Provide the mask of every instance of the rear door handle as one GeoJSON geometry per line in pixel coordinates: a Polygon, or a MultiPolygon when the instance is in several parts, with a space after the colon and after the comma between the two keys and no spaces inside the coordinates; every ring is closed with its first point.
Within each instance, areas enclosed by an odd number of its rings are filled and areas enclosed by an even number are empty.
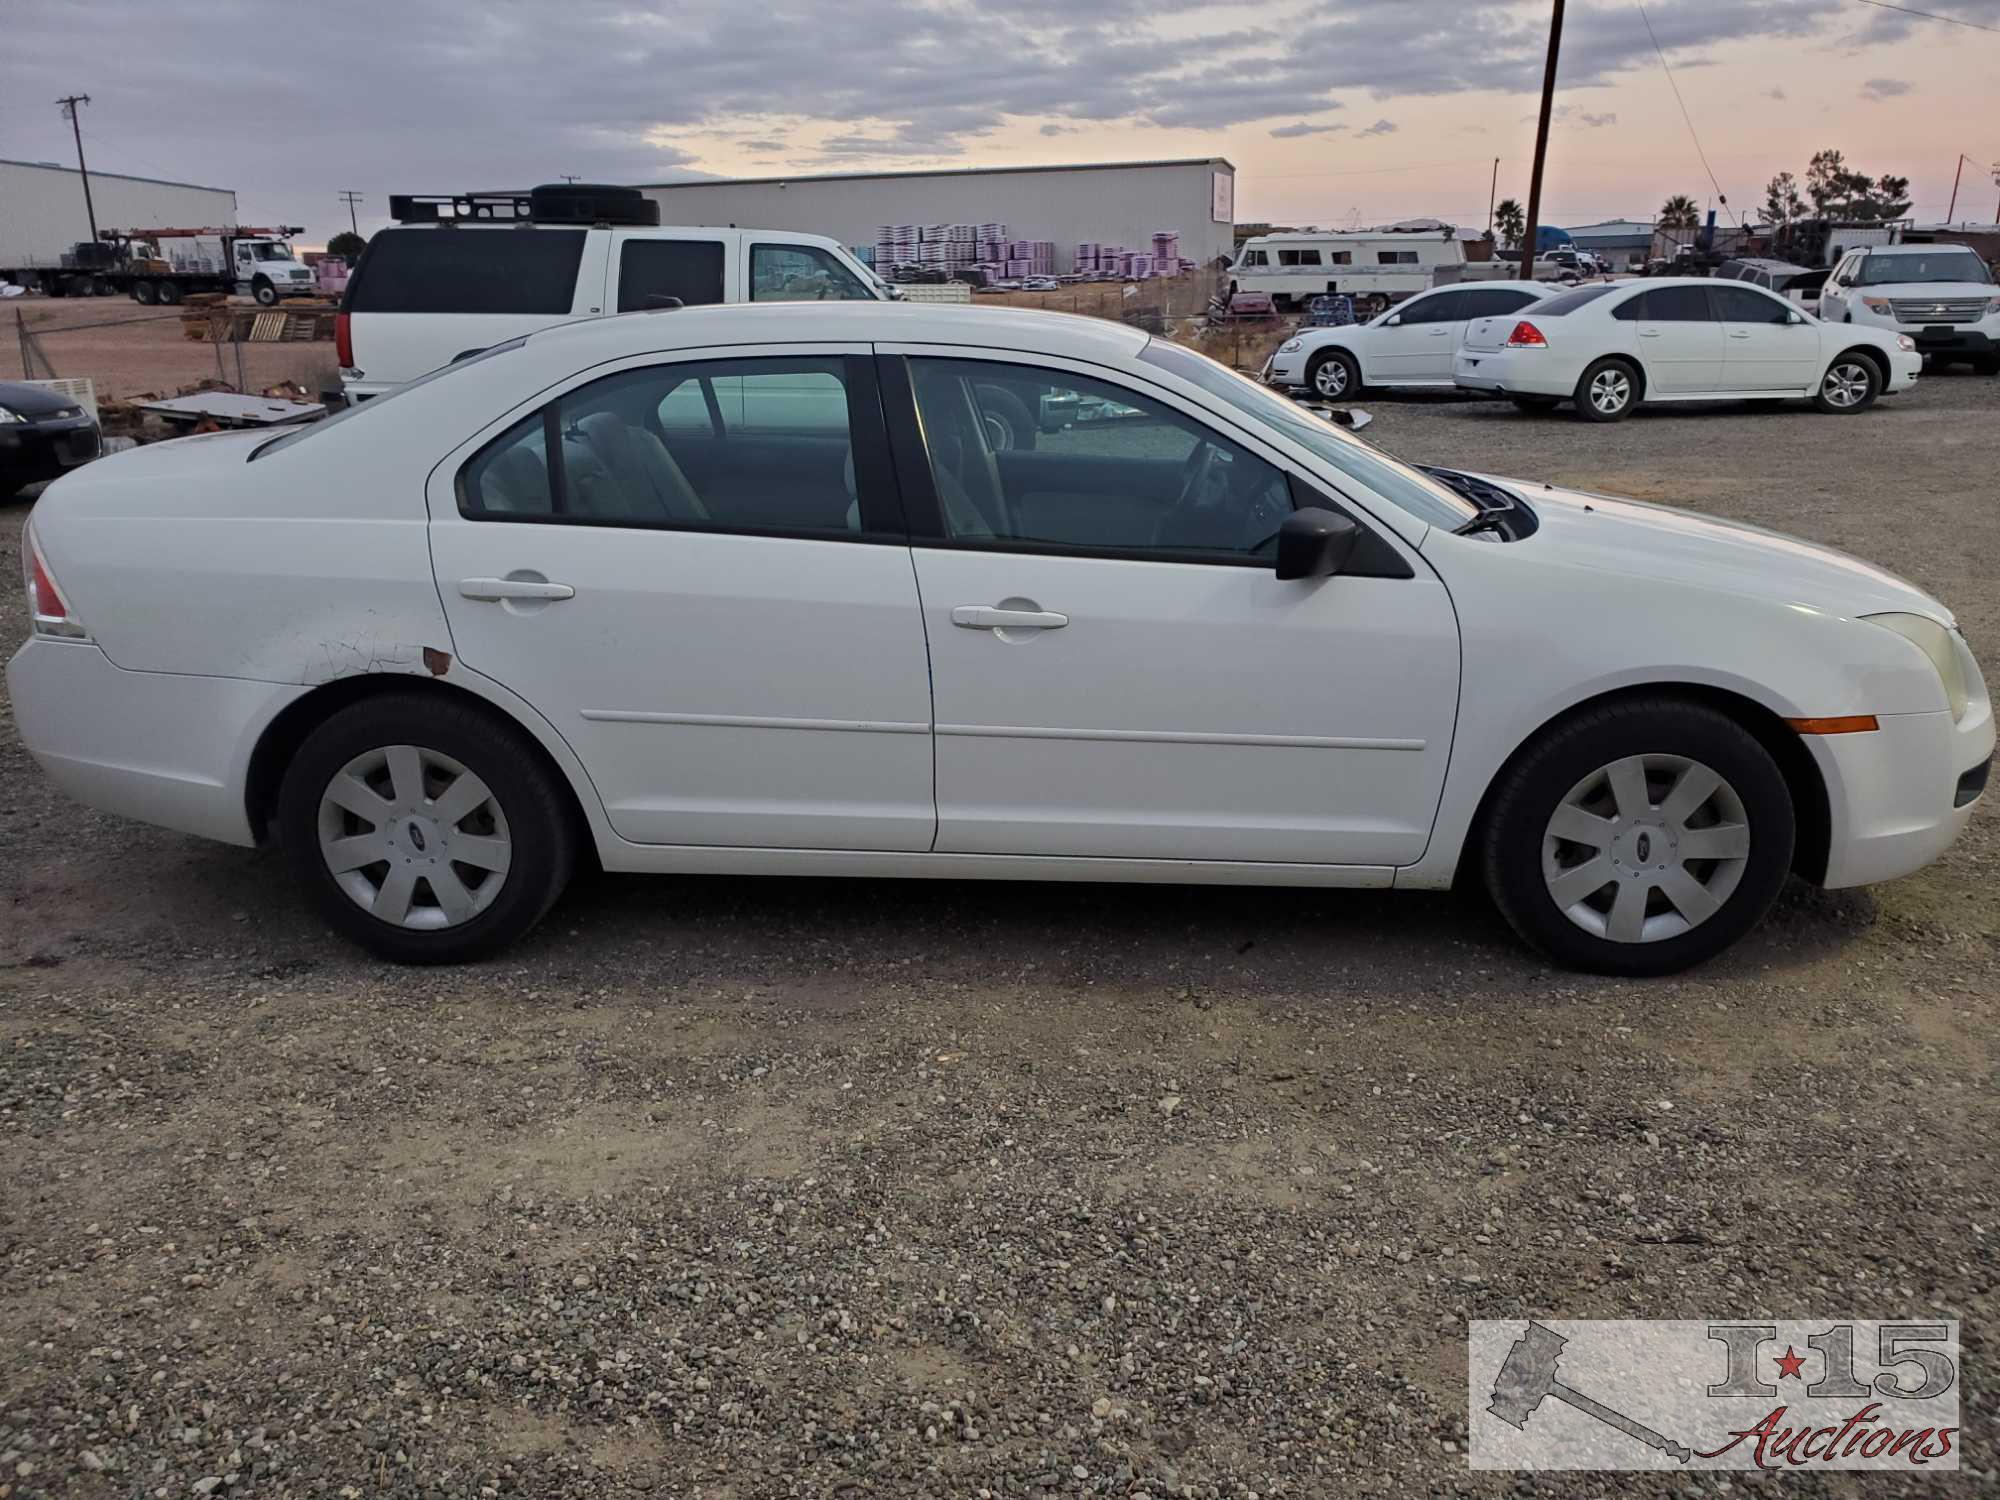
{"type": "Polygon", "coordinates": [[[1751,334],[1746,330],[1731,330],[1728,336],[1733,339],[1746,340],[1750,338],[1751,334]]]}
{"type": "Polygon", "coordinates": [[[1446,327],[1442,327],[1432,330],[1429,336],[1436,338],[1449,337],[1452,330],[1446,327]]]}
{"type": "Polygon", "coordinates": [[[460,594],[467,599],[485,601],[520,600],[568,600],[576,594],[573,586],[538,579],[477,577],[461,580],[458,586],[460,594]]]}
{"type": "Polygon", "coordinates": [[[1069,624],[1069,616],[1055,612],[966,605],[952,608],[951,615],[953,624],[963,628],[993,630],[1024,629],[1059,629],[1069,624]]]}
{"type": "Polygon", "coordinates": [[[1656,338],[1660,336],[1660,331],[1656,330],[1640,329],[1639,336],[1643,338],[1656,338]]]}

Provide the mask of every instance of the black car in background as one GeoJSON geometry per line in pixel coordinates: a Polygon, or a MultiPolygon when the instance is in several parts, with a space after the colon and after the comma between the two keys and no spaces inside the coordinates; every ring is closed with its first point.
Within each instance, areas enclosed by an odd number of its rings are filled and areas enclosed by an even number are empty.
{"type": "Polygon", "coordinates": [[[0,500],[8,499],[27,486],[56,477],[99,456],[102,437],[97,421],[70,397],[32,384],[0,381],[0,500]]]}

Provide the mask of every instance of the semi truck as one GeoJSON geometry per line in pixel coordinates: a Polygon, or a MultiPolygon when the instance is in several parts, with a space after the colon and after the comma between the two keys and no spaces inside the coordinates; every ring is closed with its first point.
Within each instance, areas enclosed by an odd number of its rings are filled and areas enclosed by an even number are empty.
{"type": "Polygon", "coordinates": [[[192,292],[240,292],[267,306],[288,295],[309,295],[318,290],[312,271],[295,254],[288,239],[304,231],[298,226],[268,227],[157,227],[102,231],[96,241],[80,241],[46,256],[26,258],[20,265],[0,266],[0,278],[55,296],[127,295],[143,304],[176,304],[192,292]]]}

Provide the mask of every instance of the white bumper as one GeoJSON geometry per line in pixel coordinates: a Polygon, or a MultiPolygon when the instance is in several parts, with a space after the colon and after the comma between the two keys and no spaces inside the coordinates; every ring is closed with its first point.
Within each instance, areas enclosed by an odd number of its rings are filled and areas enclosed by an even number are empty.
{"type": "Polygon", "coordinates": [[[1825,887],[1836,888],[1868,884],[1907,875],[1933,861],[1962,833],[1979,799],[1969,788],[1994,755],[1995,729],[1991,703],[1982,696],[1956,725],[1948,712],[1881,716],[1876,732],[1805,736],[1824,776],[1830,801],[1831,837],[1825,887]]]}
{"type": "Polygon", "coordinates": [[[1578,373],[1555,359],[1547,349],[1460,350],[1454,355],[1453,382],[1462,389],[1489,394],[1525,394],[1564,397],[1573,396],[1578,373]]]}
{"type": "Polygon", "coordinates": [[[250,756],[263,730],[284,707],[304,693],[303,687],[242,679],[123,671],[92,643],[31,638],[7,664],[7,682],[17,729],[34,759],[64,792],[93,809],[241,846],[254,843],[245,798],[250,756]]]}
{"type": "Polygon", "coordinates": [[[1276,352],[1268,359],[1261,373],[1261,377],[1265,383],[1283,389],[1292,389],[1302,387],[1306,384],[1304,371],[1307,355],[1303,350],[1290,353],[1276,352]]]}

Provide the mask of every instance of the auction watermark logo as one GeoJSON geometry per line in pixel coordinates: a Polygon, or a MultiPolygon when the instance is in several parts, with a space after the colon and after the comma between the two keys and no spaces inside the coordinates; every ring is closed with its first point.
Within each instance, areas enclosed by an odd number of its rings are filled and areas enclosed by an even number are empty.
{"type": "Polygon", "coordinates": [[[1470,1465],[1476,1469],[1716,1469],[1777,1471],[1851,1469],[1947,1472],[1959,1469],[1960,1325],[1955,1321],[1899,1322],[1829,1319],[1778,1322],[1590,1320],[1474,1321],[1469,1333],[1470,1465]]]}

